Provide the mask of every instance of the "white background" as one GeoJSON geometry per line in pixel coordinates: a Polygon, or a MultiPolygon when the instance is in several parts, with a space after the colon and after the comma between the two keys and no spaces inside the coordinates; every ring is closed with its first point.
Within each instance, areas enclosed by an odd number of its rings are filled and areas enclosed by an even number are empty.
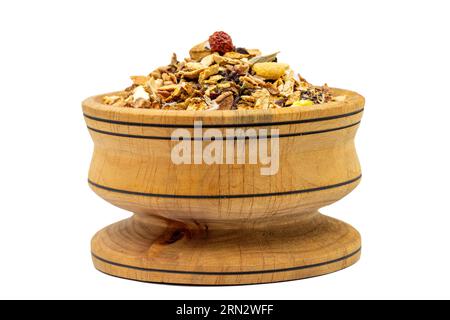
{"type": "Polygon", "coordinates": [[[78,298],[209,299],[246,298],[260,299],[367,298],[449,298],[450,274],[449,146],[450,108],[449,95],[450,55],[448,33],[450,29],[448,1],[233,1],[42,1],[0,1],[0,105],[1,163],[0,278],[0,298],[78,298]],[[183,58],[191,46],[205,39],[215,30],[223,30],[231,34],[236,45],[262,49],[267,54],[281,49],[280,60],[287,62],[311,82],[356,90],[367,98],[366,111],[356,140],[363,171],[363,179],[359,187],[345,199],[321,211],[352,223],[363,235],[363,254],[359,264],[335,274],[301,281],[242,287],[185,287],[145,284],[112,278],[95,271],[90,258],[90,238],[97,230],[128,215],[97,197],[88,187],[86,179],[93,146],[83,120],[80,103],[87,96],[123,88],[129,84],[128,75],[145,74],[160,65],[167,64],[173,51],[183,58]]]}

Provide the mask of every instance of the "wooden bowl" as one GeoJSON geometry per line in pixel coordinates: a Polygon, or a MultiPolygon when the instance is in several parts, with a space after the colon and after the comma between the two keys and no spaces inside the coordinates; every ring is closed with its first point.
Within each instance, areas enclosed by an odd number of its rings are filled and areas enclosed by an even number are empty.
{"type": "MultiPolygon", "coordinates": [[[[95,146],[89,174],[89,183],[93,191],[111,204],[135,213],[132,217],[111,225],[98,232],[92,240],[92,256],[95,267],[102,272],[119,277],[149,282],[210,285],[226,285],[275,282],[316,276],[340,270],[353,264],[359,259],[361,247],[359,233],[350,225],[319,213],[318,209],[342,198],[356,187],[362,177],[354,143],[354,138],[363,113],[364,97],[348,90],[333,89],[335,94],[348,96],[345,101],[305,107],[294,107],[272,110],[240,111],[183,111],[138,109],[114,107],[102,104],[102,95],[89,98],[83,102],[84,117],[95,146]],[[192,135],[194,120],[203,122],[203,129],[213,129],[226,136],[227,129],[279,129],[279,171],[272,175],[261,175],[262,164],[174,164],[171,158],[171,151],[178,142],[171,140],[172,131],[181,128],[192,135]]],[[[252,137],[244,140],[247,151],[252,137]]],[[[202,147],[210,141],[200,141],[202,147]]]]}

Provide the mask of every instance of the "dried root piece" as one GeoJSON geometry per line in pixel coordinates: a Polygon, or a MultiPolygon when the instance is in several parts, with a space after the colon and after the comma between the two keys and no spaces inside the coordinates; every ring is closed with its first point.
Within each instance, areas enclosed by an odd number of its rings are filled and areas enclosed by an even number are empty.
{"type": "Polygon", "coordinates": [[[200,73],[198,82],[201,84],[207,79],[214,75],[216,75],[219,71],[219,67],[221,67],[217,64],[214,64],[206,69],[200,73]]]}
{"type": "Polygon", "coordinates": [[[208,79],[203,81],[203,83],[207,85],[216,84],[225,77],[221,76],[223,75],[216,75],[212,76],[208,79]]]}
{"type": "Polygon", "coordinates": [[[103,100],[103,103],[110,105],[112,105],[116,103],[117,102],[123,98],[121,96],[113,95],[111,96],[104,96],[102,100],[103,100]]]}
{"type": "Polygon", "coordinates": [[[195,111],[202,110],[207,110],[208,108],[208,106],[204,99],[200,98],[189,98],[191,99],[187,99],[185,103],[187,107],[186,106],[186,110],[191,110],[195,111]]]}
{"type": "Polygon", "coordinates": [[[224,57],[234,59],[238,59],[238,60],[246,58],[250,57],[249,56],[249,54],[243,54],[238,52],[232,51],[233,52],[228,52],[224,54],[224,57]]]}
{"type": "Polygon", "coordinates": [[[214,56],[218,55],[216,54],[210,54],[201,59],[200,64],[201,64],[205,67],[208,67],[214,63],[214,56]]]}
{"type": "Polygon", "coordinates": [[[146,76],[131,76],[130,79],[134,82],[132,83],[136,85],[140,85],[142,86],[146,84],[146,82],[150,80],[150,77],[146,76]]]}
{"type": "Polygon", "coordinates": [[[232,93],[230,92],[224,92],[218,97],[213,101],[218,104],[218,109],[221,110],[231,110],[233,106],[234,98],[232,93]]]}
{"type": "Polygon", "coordinates": [[[192,60],[200,60],[205,57],[211,54],[212,53],[209,46],[209,42],[208,41],[204,41],[194,46],[189,52],[190,56],[192,60]]]}
{"type": "Polygon", "coordinates": [[[132,97],[134,102],[138,101],[140,99],[149,100],[150,97],[148,92],[147,92],[143,86],[138,86],[134,89],[132,97]]]}
{"type": "Polygon", "coordinates": [[[256,99],[255,104],[255,108],[258,109],[269,109],[270,97],[271,96],[267,89],[263,89],[255,92],[252,96],[256,99]]]}

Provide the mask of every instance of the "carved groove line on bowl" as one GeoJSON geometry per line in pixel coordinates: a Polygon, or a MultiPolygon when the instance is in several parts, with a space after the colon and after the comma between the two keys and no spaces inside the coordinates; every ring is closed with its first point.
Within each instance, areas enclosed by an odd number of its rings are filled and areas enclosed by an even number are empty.
{"type": "Polygon", "coordinates": [[[268,193],[252,194],[219,195],[181,195],[163,194],[147,193],[134,191],[124,190],[113,188],[96,183],[88,179],[88,183],[97,188],[112,192],[127,194],[131,195],[152,197],[171,198],[196,199],[227,199],[240,198],[263,197],[267,197],[289,195],[300,194],[305,193],[316,192],[325,190],[332,189],[344,186],[354,183],[361,179],[362,175],[356,177],[346,181],[331,185],[324,186],[306,189],[295,190],[289,191],[268,193]]]}
{"type": "MultiPolygon", "coordinates": [[[[205,124],[201,126],[204,128],[228,128],[249,127],[272,126],[277,126],[299,124],[326,121],[344,118],[359,114],[363,112],[364,108],[360,109],[352,112],[330,116],[306,119],[294,120],[290,121],[270,122],[245,123],[239,124],[240,123],[232,124],[205,124]]],[[[107,123],[121,125],[144,127],[171,128],[193,128],[193,124],[170,124],[148,123],[144,123],[121,121],[109,119],[93,116],[83,113],[84,117],[91,120],[107,123]]]]}
{"type": "Polygon", "coordinates": [[[113,266],[147,272],[170,273],[181,274],[204,275],[216,276],[237,275],[245,275],[258,274],[273,273],[288,272],[307,269],[316,268],[332,264],[346,260],[351,258],[361,252],[361,247],[349,254],[335,259],[314,264],[278,269],[257,270],[251,271],[242,271],[218,272],[175,270],[160,269],[146,268],[128,265],[110,261],[106,259],[100,257],[91,252],[92,257],[102,262],[113,266]]]}
{"type": "MultiPolygon", "coordinates": [[[[342,130],[354,127],[360,124],[360,121],[349,125],[333,128],[313,131],[301,132],[295,133],[281,134],[276,137],[280,138],[290,137],[297,136],[303,136],[330,132],[342,130]]],[[[172,140],[172,137],[154,136],[135,135],[111,132],[97,129],[87,126],[89,130],[102,134],[110,135],[114,136],[130,138],[146,139],[157,140],[172,140]]],[[[252,136],[245,136],[243,137],[231,137],[233,138],[225,137],[221,139],[247,140],[256,139],[261,139],[264,137],[252,136]]],[[[195,137],[183,137],[179,139],[187,140],[208,141],[212,138],[195,137]]],[[[272,138],[271,134],[264,138],[270,139],[272,138]]]]}

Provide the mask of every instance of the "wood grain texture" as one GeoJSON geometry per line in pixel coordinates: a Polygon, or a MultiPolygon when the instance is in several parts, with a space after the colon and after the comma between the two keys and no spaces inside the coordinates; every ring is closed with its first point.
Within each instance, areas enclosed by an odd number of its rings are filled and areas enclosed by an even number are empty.
{"type": "Polygon", "coordinates": [[[195,112],[187,111],[129,109],[102,105],[100,95],[83,101],[83,112],[95,146],[89,174],[90,186],[98,195],[114,205],[134,213],[132,218],[114,224],[100,231],[92,240],[93,262],[99,270],[115,276],[143,281],[188,284],[224,285],[271,282],[305,278],[339,270],[356,262],[360,254],[360,237],[357,231],[345,223],[319,214],[318,209],[339,200],[353,190],[360,181],[361,172],[354,144],[354,138],[363,113],[364,97],[350,91],[333,89],[338,94],[348,96],[345,101],[309,107],[295,107],[276,110],[195,112]],[[280,171],[273,176],[261,176],[259,164],[207,164],[174,165],[169,157],[176,142],[170,140],[171,132],[179,127],[192,132],[195,120],[201,120],[204,126],[226,133],[227,128],[279,128],[280,171]]]}

